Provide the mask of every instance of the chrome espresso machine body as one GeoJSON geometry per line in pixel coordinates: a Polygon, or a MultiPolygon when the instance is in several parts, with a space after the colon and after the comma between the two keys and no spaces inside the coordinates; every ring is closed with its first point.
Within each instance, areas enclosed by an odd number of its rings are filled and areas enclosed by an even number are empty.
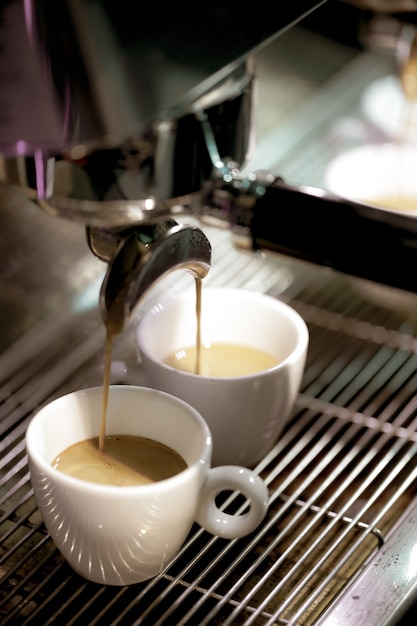
{"type": "Polygon", "coordinates": [[[417,500],[415,391],[417,366],[416,317],[369,302],[352,288],[351,277],[417,298],[417,231],[416,220],[338,198],[314,183],[288,182],[280,167],[250,168],[257,147],[258,63],[275,45],[284,78],[275,88],[286,91],[285,77],[296,67],[302,77],[312,71],[308,56],[322,64],[334,63],[334,70],[322,69],[321,90],[312,91],[301,78],[288,108],[298,109],[300,93],[306,109],[282,122],[281,142],[292,131],[282,163],[306,164],[300,155],[322,130],[327,113],[338,116],[350,97],[340,98],[341,83],[352,91],[381,74],[399,70],[391,58],[335,42],[303,26],[315,15],[324,22],[357,8],[360,19],[389,14],[397,24],[416,24],[417,7],[412,0],[393,2],[382,0],[296,0],[241,9],[224,2],[186,6],[141,5],[139,16],[129,0],[66,0],[61,2],[6,0],[0,4],[0,210],[2,261],[0,269],[0,433],[0,577],[0,615],[3,624],[204,624],[328,626],[395,626],[417,603],[417,500]],[[292,302],[309,324],[311,343],[303,384],[293,418],[279,442],[256,469],[266,479],[271,495],[269,518],[250,539],[228,542],[210,539],[196,526],[174,564],[149,583],[122,589],[98,587],[79,578],[58,555],[39,518],[28,475],[24,441],[26,427],[37,407],[66,391],[100,381],[105,320],[121,331],[114,349],[119,366],[132,349],[134,319],[153,297],[188,286],[189,273],[209,283],[258,289],[292,302]],[[47,312],[38,304],[45,297],[47,312]]]}
{"type": "Polygon", "coordinates": [[[277,172],[253,172],[241,175],[254,147],[254,90],[255,72],[250,55],[322,4],[324,0],[300,0],[286,7],[268,8],[268,19],[255,19],[248,29],[247,14],[214,3],[203,18],[199,6],[167,7],[160,17],[152,6],[141,10],[139,32],[130,2],[75,1],[58,3],[5,2],[2,13],[3,48],[1,60],[4,89],[2,97],[3,124],[0,148],[3,181],[20,186],[47,213],[85,224],[91,250],[110,265],[101,297],[102,316],[107,320],[113,299],[123,300],[124,306],[115,325],[123,329],[149,285],[172,269],[185,267],[197,276],[206,276],[210,262],[210,244],[200,231],[175,224],[179,215],[207,216],[225,221],[233,230],[246,228],[254,248],[273,249],[331,267],[339,271],[415,292],[417,287],[414,276],[400,268],[413,266],[415,251],[408,239],[415,236],[415,221],[389,214],[383,216],[371,207],[347,203],[319,189],[295,188],[285,184],[277,172]],[[176,257],[169,260],[164,252],[173,226],[176,257]],[[343,222],[345,237],[333,241],[326,234],[343,222]],[[130,236],[132,230],[145,230],[146,250],[130,236]],[[151,248],[157,244],[159,263],[152,263],[151,248]],[[356,255],[349,254],[350,240],[355,239],[356,255]],[[128,276],[120,286],[120,266],[128,276]],[[305,223],[306,238],[298,227],[305,223]],[[190,246],[193,256],[186,259],[190,246]]]}
{"type": "Polygon", "coordinates": [[[215,193],[222,203],[221,213],[243,189],[244,207],[260,183],[253,178],[240,181],[240,171],[253,145],[253,73],[246,54],[322,3],[316,0],[303,0],[283,9],[273,10],[268,20],[257,20],[248,30],[246,14],[218,4],[202,15],[198,6],[166,7],[162,14],[153,6],[144,7],[136,20],[131,2],[86,2],[42,3],[6,2],[2,11],[2,73],[5,87],[2,97],[3,123],[1,145],[3,181],[20,186],[45,212],[84,224],[91,250],[110,265],[101,296],[103,318],[118,317],[111,322],[120,330],[125,326],[147,288],[164,273],[183,267],[203,278],[210,266],[210,244],[198,229],[176,224],[175,217],[182,214],[199,214],[204,208],[205,185],[220,187],[215,193]],[[112,303],[116,300],[124,302],[116,314],[112,303]],[[132,230],[143,233],[138,245],[132,230]],[[175,248],[173,259],[165,252],[175,248]],[[120,286],[120,275],[128,274],[120,286]],[[213,37],[217,39],[213,55],[213,37]],[[30,101],[30,115],[25,105],[30,101]]]}

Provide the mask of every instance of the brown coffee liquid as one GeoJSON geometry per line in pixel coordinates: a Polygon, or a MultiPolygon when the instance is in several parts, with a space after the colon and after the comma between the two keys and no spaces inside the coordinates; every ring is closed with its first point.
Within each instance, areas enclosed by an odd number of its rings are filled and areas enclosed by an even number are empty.
{"type": "MultiPolygon", "coordinates": [[[[113,325],[111,312],[110,308],[106,328],[106,337],[104,349],[104,365],[103,388],[102,411],[99,435],[99,450],[103,452],[106,441],[106,422],[111,369],[111,364],[113,344],[114,338],[121,330],[113,325]]],[[[201,336],[201,310],[202,288],[202,279],[196,277],[195,281],[196,289],[196,315],[197,321],[196,348],[194,360],[193,370],[196,374],[200,372],[201,336]]]]}
{"type": "Polygon", "coordinates": [[[108,400],[110,380],[111,364],[113,341],[114,336],[108,326],[106,329],[106,337],[104,353],[104,369],[103,388],[102,411],[99,435],[99,450],[104,451],[106,427],[106,420],[108,400]]]}
{"type": "Polygon", "coordinates": [[[379,207],[388,209],[392,210],[407,211],[417,211],[417,197],[413,198],[405,195],[392,193],[391,195],[387,195],[373,198],[374,199],[364,199],[363,202],[375,205],[379,207]]]}
{"type": "MultiPolygon", "coordinates": [[[[213,343],[208,347],[200,346],[200,368],[198,373],[205,376],[220,377],[235,377],[248,375],[269,369],[277,365],[278,361],[275,357],[261,350],[247,346],[224,343],[213,343]]],[[[196,354],[197,350],[196,346],[189,346],[181,349],[170,355],[164,362],[170,366],[185,372],[195,373],[196,354]]]]}
{"type": "Polygon", "coordinates": [[[201,364],[201,310],[202,288],[202,279],[196,278],[196,318],[197,322],[196,345],[196,351],[194,373],[200,374],[201,364]]]}
{"type": "Polygon", "coordinates": [[[100,450],[98,437],[78,442],[61,452],[54,460],[52,464],[56,469],[74,477],[91,482],[116,486],[132,486],[145,485],[169,478],[184,470],[187,466],[182,456],[171,448],[159,442],[144,437],[129,435],[113,435],[105,437],[105,451],[100,450]]]}

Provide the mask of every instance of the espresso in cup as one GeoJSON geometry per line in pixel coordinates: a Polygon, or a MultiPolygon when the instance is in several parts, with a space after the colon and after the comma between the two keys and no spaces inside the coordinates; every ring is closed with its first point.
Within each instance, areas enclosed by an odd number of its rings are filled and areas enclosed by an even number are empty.
{"type": "Polygon", "coordinates": [[[393,194],[389,195],[380,196],[376,195],[375,198],[361,199],[363,203],[374,205],[378,207],[392,210],[407,211],[417,211],[417,197],[413,197],[404,195],[397,194],[393,194]]]}
{"type": "Polygon", "coordinates": [[[184,470],[187,466],[183,458],[172,448],[154,440],[139,436],[129,435],[112,435],[105,438],[104,451],[100,450],[98,437],[90,438],[76,443],[68,447],[55,458],[52,463],[53,467],[71,476],[84,480],[96,483],[117,486],[135,486],[148,484],[169,478],[184,470]]]}
{"type": "Polygon", "coordinates": [[[245,376],[268,369],[277,365],[278,361],[275,357],[262,350],[238,344],[214,343],[208,346],[201,346],[199,354],[196,346],[192,345],[175,351],[165,360],[166,364],[185,372],[196,373],[196,365],[199,358],[199,374],[204,376],[219,377],[245,376]]]}
{"type": "MultiPolygon", "coordinates": [[[[107,437],[117,444],[126,438],[128,447],[132,441],[136,457],[143,459],[149,453],[160,457],[157,449],[176,451],[187,466],[167,479],[151,480],[148,484],[127,486],[100,484],[68,475],[54,466],[55,460],[64,451],[76,449],[80,443],[93,439],[97,451],[103,391],[102,387],[79,390],[54,400],[42,408],[32,419],[26,433],[26,441],[31,479],[37,503],[48,531],[59,550],[76,572],[93,582],[109,585],[125,585],[139,583],[161,573],[178,551],[195,521],[216,536],[233,539],[244,536],[253,531],[263,519],[267,511],[269,496],[267,486],[256,473],[242,466],[211,467],[212,445],[211,433],[203,417],[192,407],[174,396],[148,388],[121,385],[109,387],[107,414],[107,437]],[[221,509],[216,502],[217,494],[224,492],[240,492],[248,500],[248,510],[243,514],[230,515],[221,509]],[[144,441],[147,446],[151,441],[152,451],[136,450],[144,441]]],[[[107,439],[105,455],[112,448],[107,439]]],[[[165,455],[161,464],[167,465],[165,455]]]]}
{"type": "Polygon", "coordinates": [[[417,179],[415,175],[417,164],[417,146],[412,143],[399,143],[390,142],[382,144],[367,144],[346,150],[334,158],[327,166],[324,177],[325,187],[331,192],[339,196],[359,202],[373,205],[384,210],[408,213],[417,213],[417,179]]]}

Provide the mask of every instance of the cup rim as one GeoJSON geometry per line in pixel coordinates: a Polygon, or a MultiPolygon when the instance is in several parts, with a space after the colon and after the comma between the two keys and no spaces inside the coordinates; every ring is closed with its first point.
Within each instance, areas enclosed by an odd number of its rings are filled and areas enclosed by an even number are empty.
{"type": "Polygon", "coordinates": [[[72,476],[58,470],[48,461],[39,449],[34,440],[36,436],[36,430],[40,428],[39,421],[46,418],[46,414],[53,409],[56,404],[63,402],[68,398],[101,391],[104,387],[100,386],[78,389],[57,397],[40,407],[38,411],[33,414],[25,433],[25,445],[29,463],[33,461],[45,476],[59,480],[63,485],[74,486],[87,493],[91,492],[103,494],[111,494],[112,497],[145,492],[151,489],[155,491],[162,491],[169,488],[172,483],[187,477],[191,473],[195,472],[200,466],[205,465],[211,466],[212,438],[209,427],[199,412],[188,403],[172,394],[162,391],[140,386],[122,385],[109,385],[109,395],[112,390],[133,393],[157,394],[165,397],[179,405],[183,405],[203,429],[204,448],[209,448],[209,453],[205,460],[202,454],[191,463],[187,463],[187,467],[174,475],[152,483],[140,485],[125,485],[121,486],[97,483],[72,476]]]}
{"type": "Polygon", "coordinates": [[[172,306],[179,300],[188,300],[195,292],[190,289],[175,295],[162,299],[151,307],[142,317],[135,330],[136,342],[140,355],[145,354],[147,358],[160,368],[191,380],[214,381],[219,384],[229,383],[233,381],[249,381],[279,371],[293,361],[297,361],[307,350],[309,342],[309,332],[306,321],[292,306],[274,296],[265,293],[242,288],[226,287],[203,287],[203,293],[219,294],[241,298],[249,297],[252,299],[268,303],[285,314],[292,322],[297,329],[298,341],[295,347],[285,358],[280,360],[273,366],[253,373],[235,376],[212,376],[204,374],[197,374],[175,368],[155,357],[143,344],[141,338],[148,320],[159,313],[162,308],[172,306]]]}
{"type": "MultiPolygon", "coordinates": [[[[331,159],[326,168],[324,174],[324,183],[326,188],[329,192],[366,206],[370,206],[383,212],[387,212],[391,214],[401,214],[409,217],[413,217],[417,216],[417,210],[401,209],[394,209],[374,203],[370,201],[366,201],[358,196],[362,194],[342,192],[338,182],[342,179],[346,179],[346,172],[351,163],[370,156],[380,162],[390,159],[392,155],[404,155],[408,159],[412,159],[417,161],[417,145],[411,142],[407,143],[398,143],[393,140],[388,140],[380,142],[367,143],[348,148],[340,152],[331,159]]],[[[412,195],[408,193],[403,195],[412,195]]]]}

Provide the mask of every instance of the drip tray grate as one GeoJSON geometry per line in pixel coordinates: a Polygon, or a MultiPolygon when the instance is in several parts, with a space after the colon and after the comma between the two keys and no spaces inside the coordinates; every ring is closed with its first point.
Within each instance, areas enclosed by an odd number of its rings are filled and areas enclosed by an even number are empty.
{"type": "MultiPolygon", "coordinates": [[[[5,468],[9,462],[12,469],[4,474],[1,523],[2,541],[2,589],[0,607],[3,624],[55,623],[65,616],[65,623],[114,624],[287,624],[313,624],[333,600],[381,548],[389,534],[415,497],[417,472],[414,398],[411,385],[416,355],[405,350],[386,349],[369,341],[319,326],[313,320],[320,312],[309,303],[311,316],[308,321],[312,340],[303,386],[292,421],[279,441],[257,468],[271,491],[268,517],[257,531],[245,539],[230,541],[218,539],[195,527],[182,550],[166,572],[149,582],[129,588],[103,588],[78,578],[62,560],[44,530],[32,496],[22,443],[25,420],[7,438],[10,444],[1,458],[5,468]],[[397,379],[402,381],[402,390],[395,384],[395,394],[390,393],[390,385],[397,379]],[[336,367],[333,351],[338,352],[341,363],[336,367]],[[322,346],[328,346],[325,359],[322,346]],[[332,363],[332,378],[327,376],[332,363]]],[[[246,503],[235,493],[223,505],[232,511],[243,510],[246,503]]]]}

